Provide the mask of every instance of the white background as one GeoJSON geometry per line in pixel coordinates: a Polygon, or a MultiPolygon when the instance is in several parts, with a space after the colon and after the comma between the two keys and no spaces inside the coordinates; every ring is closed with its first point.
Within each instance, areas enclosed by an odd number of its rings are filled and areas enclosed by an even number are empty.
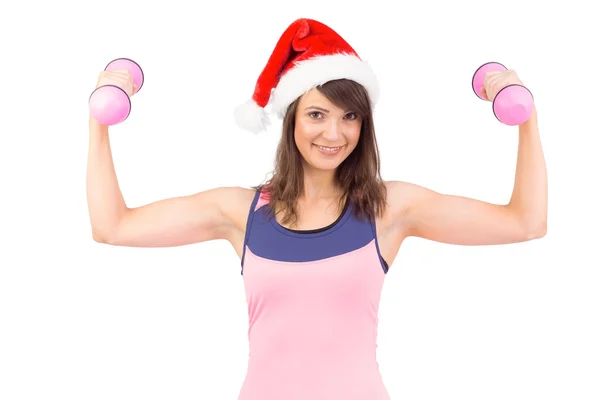
{"type": "Polygon", "coordinates": [[[297,17],[309,17],[323,21],[340,33],[379,73],[383,93],[375,115],[384,179],[406,180],[445,192],[504,204],[511,196],[517,150],[517,128],[501,125],[492,114],[491,105],[476,98],[469,84],[475,68],[487,61],[498,61],[514,69],[535,95],[549,176],[549,233],[541,240],[507,246],[459,247],[414,239],[406,240],[386,279],[381,299],[378,356],[382,376],[393,400],[457,399],[466,400],[600,399],[598,211],[598,99],[597,44],[593,38],[600,36],[592,2],[480,1],[378,2],[323,1],[279,2],[158,2],[114,1],[6,3],[0,11],[2,50],[0,99],[0,167],[2,190],[0,214],[0,399],[7,400],[236,399],[245,375],[248,350],[246,303],[239,261],[227,242],[212,242],[170,249],[117,248],[93,242],[87,212],[85,181],[88,134],[87,101],[100,71],[115,57],[130,57],[140,63],[147,77],[143,89],[133,97],[130,119],[110,130],[117,175],[128,206],[133,207],[167,197],[188,194],[218,186],[259,184],[271,170],[281,122],[259,136],[238,129],[233,122],[233,108],[251,96],[256,81],[282,31],[297,17]]]}

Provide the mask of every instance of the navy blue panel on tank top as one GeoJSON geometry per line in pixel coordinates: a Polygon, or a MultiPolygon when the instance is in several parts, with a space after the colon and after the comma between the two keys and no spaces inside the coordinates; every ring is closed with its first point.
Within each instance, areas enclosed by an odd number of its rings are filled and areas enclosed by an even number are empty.
{"type": "MultiPolygon", "coordinates": [[[[329,226],[311,231],[295,231],[284,227],[276,221],[268,204],[263,205],[255,211],[259,196],[257,192],[250,211],[242,260],[242,267],[244,258],[246,246],[257,256],[275,261],[290,262],[309,262],[328,258],[354,251],[367,245],[376,238],[376,232],[375,225],[372,221],[360,219],[355,216],[352,203],[348,202],[339,218],[329,226]]],[[[380,256],[383,269],[387,273],[387,263],[380,256]]]]}

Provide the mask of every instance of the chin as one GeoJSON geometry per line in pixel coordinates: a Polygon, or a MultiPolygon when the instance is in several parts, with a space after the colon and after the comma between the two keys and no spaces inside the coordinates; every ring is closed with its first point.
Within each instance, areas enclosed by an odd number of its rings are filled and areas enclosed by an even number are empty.
{"type": "Polygon", "coordinates": [[[318,160],[311,160],[309,163],[311,167],[318,170],[327,171],[332,171],[338,168],[341,163],[342,162],[325,162],[318,160]]]}

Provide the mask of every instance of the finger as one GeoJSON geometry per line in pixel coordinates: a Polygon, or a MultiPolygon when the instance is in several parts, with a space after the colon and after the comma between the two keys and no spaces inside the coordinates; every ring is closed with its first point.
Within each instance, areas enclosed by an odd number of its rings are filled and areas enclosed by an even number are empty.
{"type": "Polygon", "coordinates": [[[491,89],[492,84],[495,79],[496,74],[492,72],[488,72],[485,74],[484,81],[484,87],[486,91],[486,92],[490,92],[490,87],[491,89]]]}
{"type": "Polygon", "coordinates": [[[486,93],[488,93],[494,96],[501,80],[503,79],[503,75],[500,74],[500,73],[496,73],[488,78],[484,83],[484,88],[486,89],[486,93]]]}
{"type": "Polygon", "coordinates": [[[484,98],[489,100],[487,96],[487,93],[485,88],[482,88],[480,92],[483,97],[484,98]]]}
{"type": "Polygon", "coordinates": [[[122,78],[127,80],[129,79],[131,75],[130,74],[128,71],[113,71],[109,72],[111,73],[113,77],[117,77],[122,78]]]}
{"type": "Polygon", "coordinates": [[[484,75],[484,80],[490,79],[499,75],[503,72],[500,71],[486,71],[484,75]]]}
{"type": "Polygon", "coordinates": [[[497,79],[500,74],[501,73],[497,71],[494,71],[490,72],[486,72],[484,80],[485,81],[489,82],[494,80],[497,79]]]}

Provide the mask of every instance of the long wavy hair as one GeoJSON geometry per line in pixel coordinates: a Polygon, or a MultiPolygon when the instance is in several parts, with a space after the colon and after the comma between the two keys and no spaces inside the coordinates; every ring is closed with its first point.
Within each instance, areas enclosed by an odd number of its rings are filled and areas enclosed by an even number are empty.
{"type": "MultiPolygon", "coordinates": [[[[351,110],[362,118],[361,130],[357,146],[352,152],[336,169],[336,181],[342,191],[338,206],[341,210],[348,200],[353,204],[356,216],[360,218],[372,219],[382,215],[386,204],[386,189],[381,177],[379,152],[375,134],[372,104],[367,92],[363,86],[351,80],[342,79],[330,81],[315,88],[338,107],[351,110]]],[[[277,149],[272,177],[265,183],[253,188],[269,195],[269,206],[275,214],[283,213],[282,223],[294,225],[298,219],[297,200],[303,190],[303,176],[302,156],[295,143],[294,135],[298,98],[289,106],[283,119],[282,136],[277,149]]]]}

